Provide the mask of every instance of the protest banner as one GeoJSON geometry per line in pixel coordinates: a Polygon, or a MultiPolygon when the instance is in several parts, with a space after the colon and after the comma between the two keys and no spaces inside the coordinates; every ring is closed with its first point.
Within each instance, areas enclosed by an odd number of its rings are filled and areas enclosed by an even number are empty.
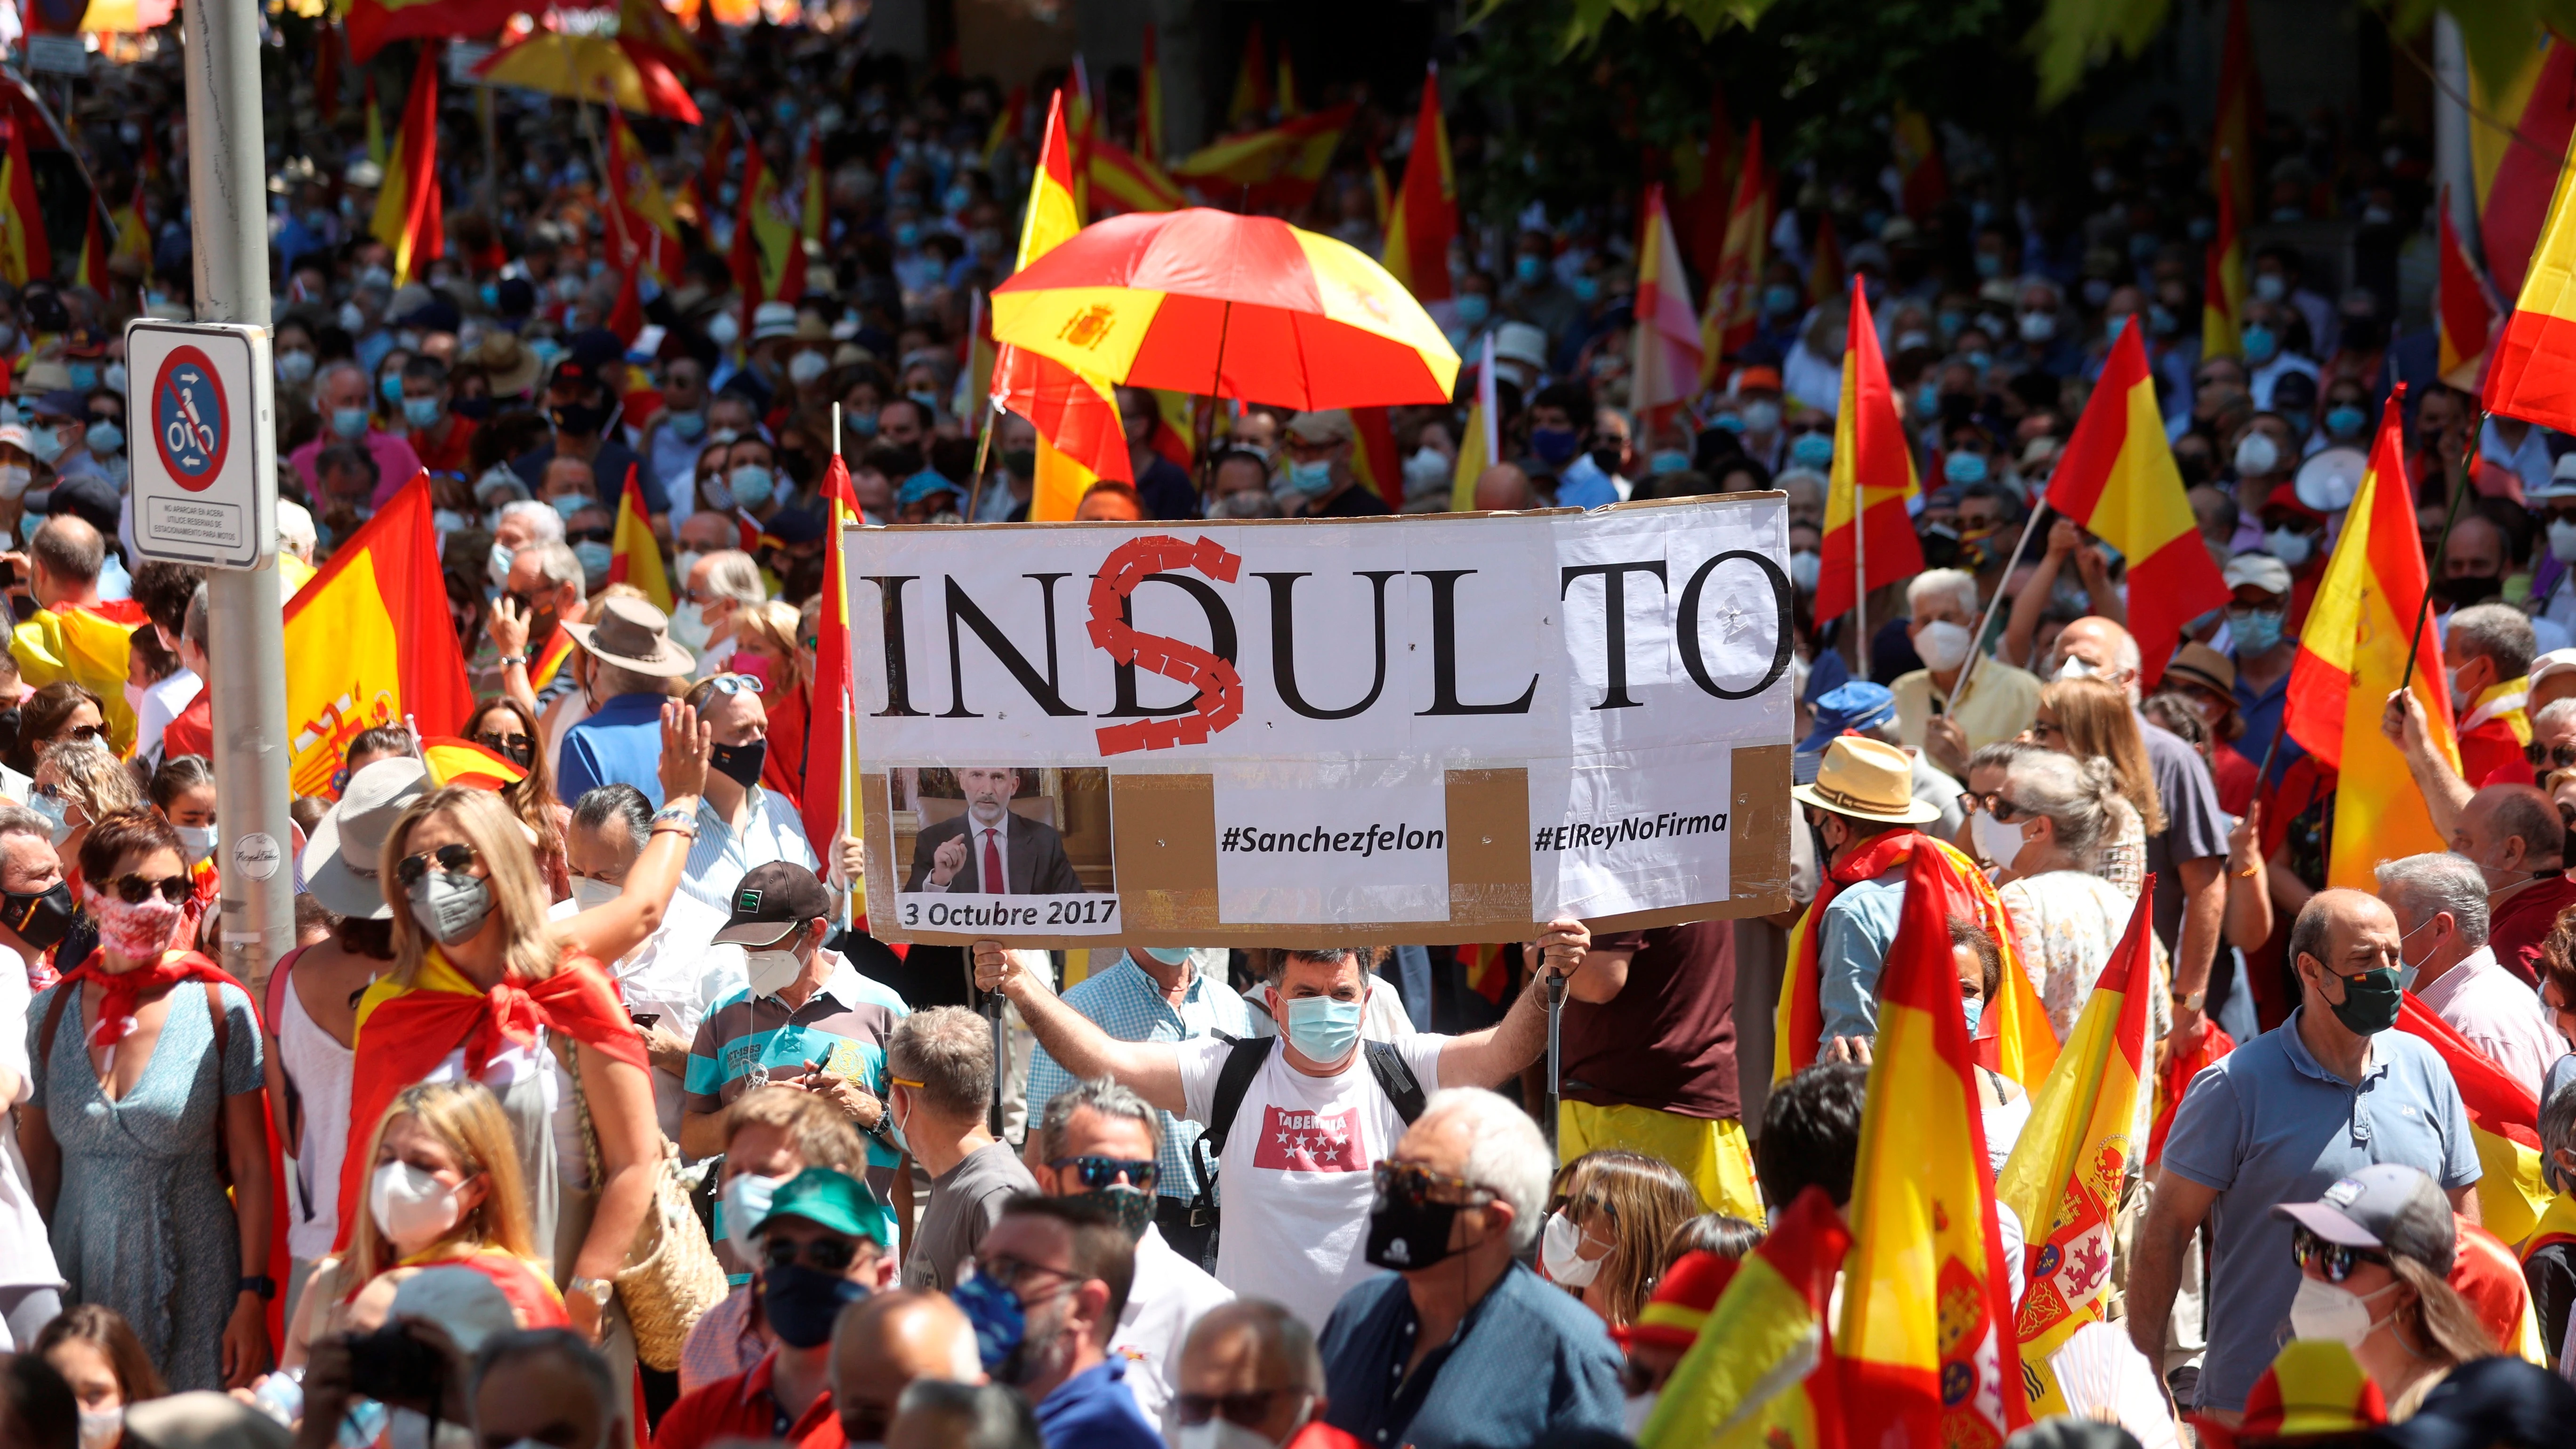
{"type": "Polygon", "coordinates": [[[1472,943],[1570,914],[1609,930],[1774,912],[1789,905],[1790,609],[1784,494],[1761,493],[1503,516],[849,529],[845,537],[862,790],[870,852],[871,927],[887,940],[1024,944],[1472,943]]]}

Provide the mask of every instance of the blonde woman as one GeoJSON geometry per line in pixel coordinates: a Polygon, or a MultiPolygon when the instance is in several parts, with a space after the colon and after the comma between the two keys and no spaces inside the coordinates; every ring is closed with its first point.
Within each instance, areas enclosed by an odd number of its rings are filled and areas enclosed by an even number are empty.
{"type": "Polygon", "coordinates": [[[470,1080],[421,1083],[398,1093],[372,1135],[366,1208],[356,1224],[345,1253],[316,1267],[315,1290],[305,1295],[286,1361],[299,1362],[312,1337],[345,1328],[349,1308],[361,1298],[387,1298],[402,1279],[427,1266],[462,1266],[489,1277],[510,1304],[520,1328],[561,1327],[568,1322],[563,1300],[547,1277],[532,1231],[516,1147],[498,1099],[482,1084],[470,1080]]]}
{"type": "Polygon", "coordinates": [[[1549,1279],[1571,1292],[1613,1329],[1632,1323],[1651,1295],[1664,1262],[1665,1248],[1676,1229],[1703,1209],[1697,1191],[1675,1168],[1658,1158],[1625,1149],[1601,1149],[1583,1154],[1560,1169],[1550,1210],[1541,1230],[1541,1263],[1549,1279]]]}
{"type": "MultiPolygon", "coordinates": [[[[378,881],[393,909],[395,963],[360,1002],[354,1052],[363,1069],[352,1086],[352,1132],[381,1120],[398,1092],[419,1082],[473,1078],[492,1088],[508,1121],[526,1184],[535,1241],[564,1286],[571,1325],[597,1342],[609,1330],[612,1283],[648,1207],[663,1142],[655,1119],[646,1053],[600,962],[621,957],[657,929],[693,840],[709,748],[706,730],[684,705],[663,708],[660,774],[666,802],[618,897],[556,922],[517,816],[491,792],[450,786],[409,805],[385,838],[378,881]],[[591,1178],[585,1137],[594,1134],[601,1175],[591,1178]]],[[[344,1159],[339,1200],[344,1237],[357,1223],[373,1163],[362,1147],[344,1159]]]]}
{"type": "MultiPolygon", "coordinates": [[[[109,815],[147,806],[132,776],[103,741],[93,736],[69,735],[47,744],[38,753],[31,804],[40,813],[60,820],[68,832],[57,843],[57,851],[67,863],[76,860],[91,825],[109,815]]],[[[69,877],[76,895],[81,882],[76,868],[69,877]]]]}
{"type": "Polygon", "coordinates": [[[738,647],[733,659],[733,670],[760,678],[768,725],[766,758],[761,783],[791,799],[801,799],[810,701],[810,677],[797,644],[801,622],[798,609],[779,600],[744,607],[735,614],[735,637],[738,647]]]}

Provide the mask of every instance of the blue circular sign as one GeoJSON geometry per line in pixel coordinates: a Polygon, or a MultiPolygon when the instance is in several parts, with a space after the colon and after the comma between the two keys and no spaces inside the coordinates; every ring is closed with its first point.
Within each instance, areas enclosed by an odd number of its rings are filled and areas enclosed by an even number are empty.
{"type": "Polygon", "coordinates": [[[213,366],[200,348],[185,345],[175,348],[163,361],[151,391],[152,440],[173,482],[189,492],[200,492],[212,485],[221,470],[229,444],[225,394],[213,366]]]}

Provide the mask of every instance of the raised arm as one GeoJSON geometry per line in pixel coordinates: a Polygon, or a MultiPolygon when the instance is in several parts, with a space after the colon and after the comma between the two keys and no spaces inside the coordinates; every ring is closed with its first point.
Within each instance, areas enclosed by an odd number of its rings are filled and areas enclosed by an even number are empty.
{"type": "MultiPolygon", "coordinates": [[[[1552,922],[1527,956],[1541,962],[1525,989],[1502,1021],[1485,1030],[1452,1038],[1442,1049],[1439,1067],[1441,1086],[1496,1086],[1536,1060],[1545,1049],[1545,980],[1552,976],[1572,976],[1583,963],[1591,942],[1589,928],[1580,920],[1561,918],[1552,922]]],[[[1624,960],[1619,974],[1624,985],[1624,960]]]]}
{"type": "Polygon", "coordinates": [[[2421,700],[2409,689],[2392,692],[2383,713],[2382,732],[2400,747],[2437,831],[2447,840],[2452,836],[2459,816],[2474,792],[2472,787],[2430,745],[2426,715],[2421,700]]]}
{"type": "Polygon", "coordinates": [[[653,934],[660,926],[668,902],[681,881],[695,839],[697,806],[711,750],[711,731],[689,706],[675,702],[664,705],[662,719],[663,746],[658,768],[666,802],[654,820],[646,846],[630,868],[619,896],[567,919],[561,929],[567,943],[602,962],[615,962],[653,934]]]}
{"type": "Polygon", "coordinates": [[[1079,1080],[1106,1075],[1131,1088],[1157,1108],[1184,1116],[1187,1111],[1177,1052],[1170,1043],[1135,1043],[1115,1040],[1062,1001],[1028,966],[1023,952],[1007,951],[995,941],[979,941],[971,948],[978,990],[1002,992],[1018,1010],[1038,1041],[1063,1069],[1079,1080]]]}

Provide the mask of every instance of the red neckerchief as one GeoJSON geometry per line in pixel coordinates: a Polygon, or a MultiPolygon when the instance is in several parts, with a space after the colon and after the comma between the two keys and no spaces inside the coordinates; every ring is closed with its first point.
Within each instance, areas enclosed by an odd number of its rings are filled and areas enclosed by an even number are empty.
{"type": "Polygon", "coordinates": [[[187,980],[207,980],[235,986],[248,998],[249,990],[209,959],[194,951],[166,950],[157,962],[122,973],[111,973],[103,968],[104,952],[99,950],[61,980],[75,989],[83,981],[96,981],[103,986],[104,996],[88,1040],[96,1047],[111,1047],[139,1029],[134,1013],[141,997],[148,993],[156,994],[187,980]]]}

